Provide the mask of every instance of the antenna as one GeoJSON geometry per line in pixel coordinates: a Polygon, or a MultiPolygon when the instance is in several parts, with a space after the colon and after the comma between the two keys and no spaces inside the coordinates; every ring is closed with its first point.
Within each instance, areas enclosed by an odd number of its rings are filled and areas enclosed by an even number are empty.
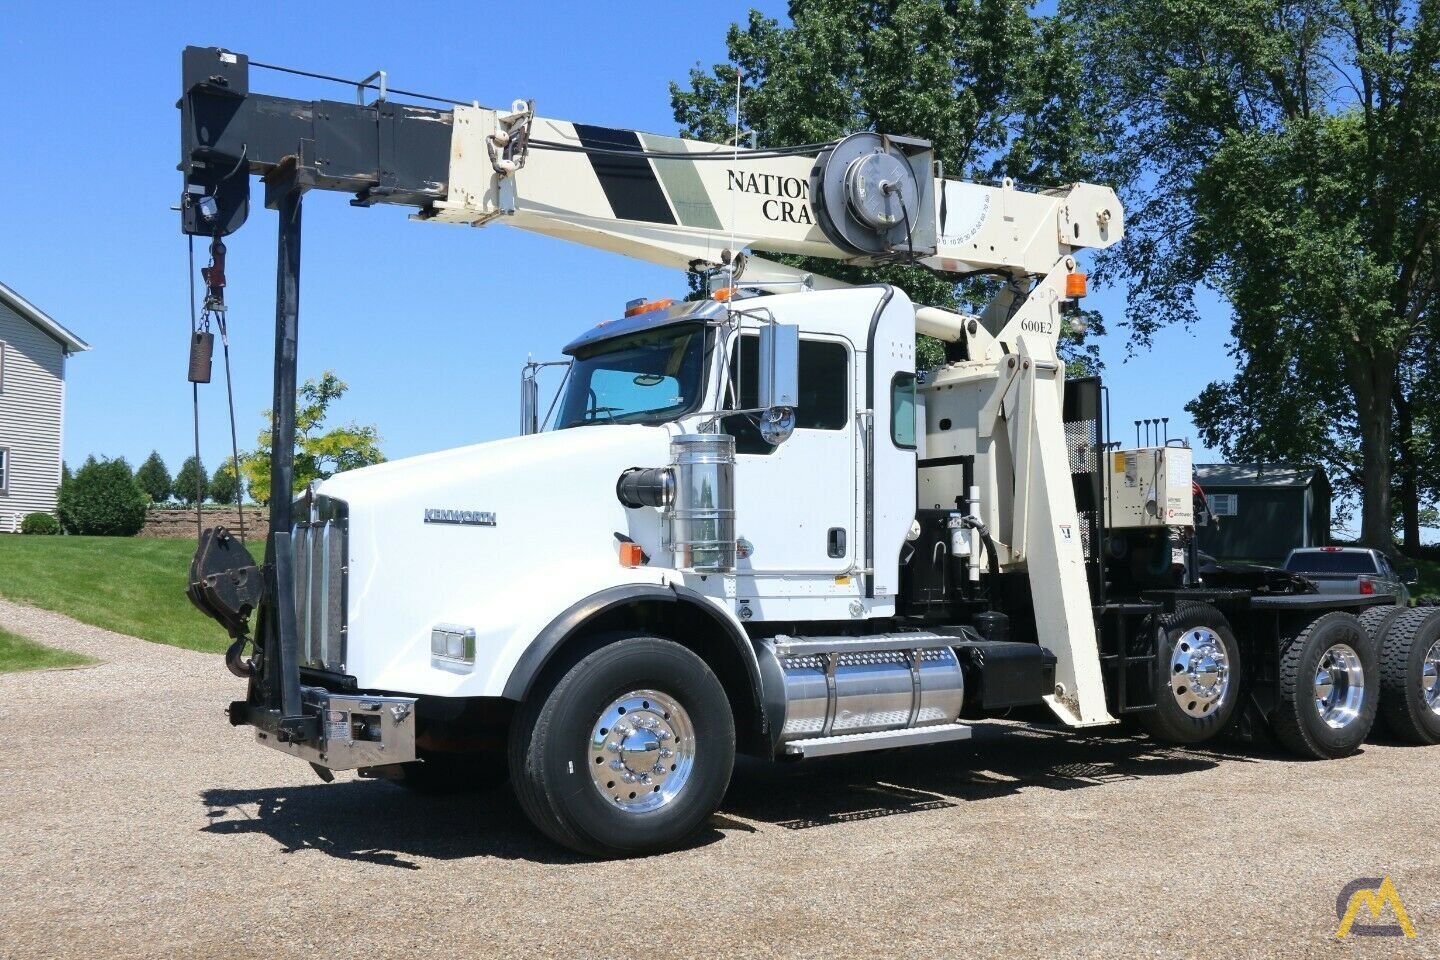
{"type": "MultiPolygon", "coordinates": [[[[736,280],[736,267],[738,259],[738,252],[735,248],[736,243],[737,201],[736,191],[731,190],[730,231],[728,258],[722,256],[722,260],[728,260],[729,278],[728,286],[734,287],[736,280]]],[[[740,65],[736,62],[735,117],[732,163],[738,165],[738,155],[742,122],[741,108],[742,72],[740,65]]]]}

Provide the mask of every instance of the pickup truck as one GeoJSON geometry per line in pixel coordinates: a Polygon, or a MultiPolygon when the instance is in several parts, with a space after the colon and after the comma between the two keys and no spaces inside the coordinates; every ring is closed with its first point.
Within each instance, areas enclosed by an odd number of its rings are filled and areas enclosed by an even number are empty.
{"type": "Polygon", "coordinates": [[[1397,571],[1383,553],[1373,549],[1331,546],[1327,547],[1293,549],[1285,560],[1284,569],[1314,582],[1320,593],[1333,594],[1392,595],[1397,605],[1408,606],[1410,598],[1408,587],[1416,584],[1418,578],[1414,566],[1397,571]]]}

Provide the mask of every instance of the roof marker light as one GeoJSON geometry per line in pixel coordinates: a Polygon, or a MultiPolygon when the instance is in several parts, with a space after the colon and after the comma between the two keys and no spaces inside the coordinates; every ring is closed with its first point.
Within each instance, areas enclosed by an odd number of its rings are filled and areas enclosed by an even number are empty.
{"type": "Polygon", "coordinates": [[[674,304],[673,298],[666,298],[646,303],[643,299],[628,302],[623,317],[630,317],[655,311],[666,309],[674,304]]]}

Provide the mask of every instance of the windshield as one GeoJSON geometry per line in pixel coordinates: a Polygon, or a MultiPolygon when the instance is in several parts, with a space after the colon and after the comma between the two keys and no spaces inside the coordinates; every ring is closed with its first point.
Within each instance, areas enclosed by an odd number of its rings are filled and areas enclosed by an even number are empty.
{"type": "Polygon", "coordinates": [[[1350,574],[1375,573],[1377,569],[1369,553],[1313,552],[1292,553],[1287,561],[1286,569],[1292,572],[1334,574],[1350,574]]]}
{"type": "Polygon", "coordinates": [[[594,351],[576,359],[570,372],[557,423],[557,429],[600,423],[659,423],[674,419],[699,406],[704,384],[705,326],[689,324],[639,333],[600,344],[594,351]]]}

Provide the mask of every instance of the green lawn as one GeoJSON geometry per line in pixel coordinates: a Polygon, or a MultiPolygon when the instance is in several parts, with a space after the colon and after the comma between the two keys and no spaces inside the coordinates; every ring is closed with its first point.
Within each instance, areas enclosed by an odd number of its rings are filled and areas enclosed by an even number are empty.
{"type": "Polygon", "coordinates": [[[90,658],[46,646],[0,629],[0,673],[17,671],[79,666],[96,662],[90,658]]]}
{"type": "Polygon", "coordinates": [[[59,612],[91,625],[160,643],[209,652],[223,652],[229,641],[221,627],[195,610],[185,596],[187,574],[194,543],[188,540],[0,535],[0,597],[59,612]]]}
{"type": "Polygon", "coordinates": [[[1408,559],[1400,561],[1401,564],[1412,563],[1416,566],[1419,574],[1419,585],[1410,589],[1412,597],[1418,599],[1424,597],[1440,597],[1440,562],[1417,559],[1413,560],[1408,559]]]}

